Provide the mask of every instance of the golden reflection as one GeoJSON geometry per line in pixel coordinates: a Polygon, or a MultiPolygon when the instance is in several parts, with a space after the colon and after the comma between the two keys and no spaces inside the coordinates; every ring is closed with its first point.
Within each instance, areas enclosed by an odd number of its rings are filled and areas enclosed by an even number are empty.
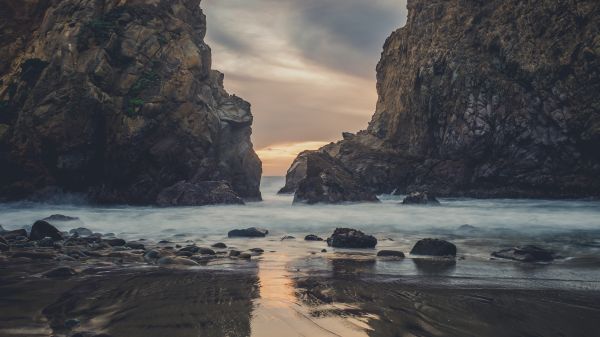
{"type": "Polygon", "coordinates": [[[254,310],[252,314],[251,326],[252,336],[261,337],[328,336],[362,337],[367,335],[367,331],[370,330],[366,320],[336,316],[316,317],[310,313],[311,308],[307,307],[298,301],[294,287],[293,274],[287,269],[291,258],[286,254],[273,253],[268,256],[269,261],[262,260],[259,264],[258,274],[260,285],[260,297],[256,300],[254,310]]]}

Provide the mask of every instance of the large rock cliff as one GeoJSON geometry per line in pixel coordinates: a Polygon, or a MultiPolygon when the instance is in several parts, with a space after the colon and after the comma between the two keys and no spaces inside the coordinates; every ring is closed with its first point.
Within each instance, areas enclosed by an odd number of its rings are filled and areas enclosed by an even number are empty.
{"type": "MultiPolygon", "coordinates": [[[[320,151],[331,155],[353,172],[356,179],[377,192],[428,190],[440,195],[463,195],[479,197],[569,197],[600,196],[600,3],[595,0],[531,0],[409,0],[407,24],[387,38],[377,70],[377,87],[379,98],[374,116],[367,129],[355,135],[345,133],[343,141],[325,146],[320,151]]],[[[297,165],[292,165],[284,191],[293,190],[298,184],[297,165]]]]}
{"type": "Polygon", "coordinates": [[[170,205],[234,202],[260,199],[261,164],[250,143],[252,116],[249,103],[224,91],[222,74],[211,69],[211,50],[204,41],[206,21],[198,0],[0,0],[0,177],[0,199],[19,199],[60,191],[82,193],[95,202],[145,204],[154,204],[161,200],[170,205]]]}

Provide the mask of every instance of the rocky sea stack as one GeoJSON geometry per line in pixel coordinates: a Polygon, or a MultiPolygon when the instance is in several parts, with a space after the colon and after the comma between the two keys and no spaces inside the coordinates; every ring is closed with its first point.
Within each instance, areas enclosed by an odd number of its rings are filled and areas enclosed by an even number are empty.
{"type": "MultiPolygon", "coordinates": [[[[506,197],[600,197],[600,36],[600,8],[597,1],[535,1],[499,0],[483,1],[409,0],[406,26],[394,32],[386,41],[377,70],[377,88],[379,97],[375,113],[367,129],[356,134],[344,133],[344,140],[323,147],[320,152],[327,153],[346,170],[351,172],[358,185],[367,186],[376,193],[427,191],[439,196],[506,197]]],[[[290,192],[303,175],[301,161],[308,155],[302,154],[288,171],[286,192],[290,192]]]]}
{"type": "Polygon", "coordinates": [[[249,103],[224,91],[223,74],[211,69],[211,50],[205,42],[206,20],[198,0],[96,0],[16,1],[4,1],[0,9],[0,114],[0,198],[5,200],[47,196],[59,192],[80,193],[96,203],[156,204],[159,194],[163,205],[177,205],[180,200],[187,205],[227,202],[234,203],[261,198],[259,190],[261,163],[254,151],[250,139],[253,118],[249,103]],[[204,191],[216,191],[217,195],[197,195],[204,191]]]}

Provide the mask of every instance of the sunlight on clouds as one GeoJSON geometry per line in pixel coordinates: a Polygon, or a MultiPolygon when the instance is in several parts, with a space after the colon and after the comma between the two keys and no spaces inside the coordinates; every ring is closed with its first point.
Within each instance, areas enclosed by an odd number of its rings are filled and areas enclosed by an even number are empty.
{"type": "Polygon", "coordinates": [[[285,172],[292,162],[300,152],[307,150],[315,150],[329,143],[328,142],[316,141],[310,141],[306,142],[292,143],[275,144],[256,151],[263,164],[263,174],[267,176],[280,175],[285,172]]]}
{"type": "Polygon", "coordinates": [[[251,102],[254,117],[252,141],[263,162],[263,169],[266,175],[283,175],[297,154],[303,150],[317,148],[328,142],[340,139],[343,131],[356,132],[366,127],[374,111],[377,100],[375,70],[385,39],[394,30],[403,25],[406,19],[406,0],[301,0],[202,0],[202,7],[207,17],[207,42],[212,48],[212,68],[225,73],[225,89],[251,102]]]}

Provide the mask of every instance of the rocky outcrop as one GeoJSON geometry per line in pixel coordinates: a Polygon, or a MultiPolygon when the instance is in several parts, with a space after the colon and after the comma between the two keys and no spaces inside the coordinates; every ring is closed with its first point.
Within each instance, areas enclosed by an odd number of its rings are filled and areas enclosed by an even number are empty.
{"type": "Polygon", "coordinates": [[[431,195],[427,192],[413,192],[408,195],[403,199],[402,204],[407,205],[440,205],[440,202],[435,197],[431,195]]]}
{"type": "Polygon", "coordinates": [[[377,240],[374,236],[365,234],[361,231],[353,229],[347,228],[336,228],[334,232],[331,237],[327,238],[327,242],[328,246],[339,248],[374,248],[377,244],[377,240]]]}
{"type": "Polygon", "coordinates": [[[370,202],[377,202],[378,200],[374,193],[354,179],[352,173],[327,153],[318,151],[305,151],[294,164],[289,175],[290,179],[286,182],[286,186],[279,193],[285,193],[288,191],[295,191],[294,203],[305,203],[309,204],[324,203],[336,203],[365,201],[370,202]]]}
{"type": "Polygon", "coordinates": [[[523,262],[550,262],[555,259],[556,253],[552,251],[546,249],[531,245],[527,245],[527,246],[504,249],[497,252],[493,252],[492,255],[494,257],[505,259],[513,260],[523,262]]]}
{"type": "Polygon", "coordinates": [[[249,227],[251,228],[243,229],[235,229],[228,232],[228,236],[229,238],[236,237],[253,237],[251,238],[260,237],[265,237],[269,232],[268,230],[254,227],[249,227]]]}
{"type": "Polygon", "coordinates": [[[200,200],[199,204],[244,199],[258,201],[261,166],[250,141],[252,117],[249,103],[226,92],[223,87],[223,74],[211,69],[211,50],[204,40],[206,21],[198,0],[89,0],[23,1],[3,0],[0,9],[0,152],[0,199],[19,199],[61,191],[83,194],[96,203],[157,204],[157,196],[179,191],[183,197],[171,198],[161,204],[177,204],[177,200],[191,201],[200,200]],[[187,198],[208,185],[220,184],[221,180],[227,182],[234,197],[210,196],[187,198]]]}
{"type": "MultiPolygon", "coordinates": [[[[499,0],[483,1],[409,0],[407,25],[394,32],[386,41],[377,70],[377,88],[379,97],[375,113],[367,129],[355,135],[344,133],[344,140],[323,147],[320,151],[328,153],[353,174],[355,180],[378,193],[406,193],[426,190],[440,196],[509,197],[569,197],[600,196],[600,95],[600,26],[600,7],[596,1],[535,1],[499,0]]],[[[288,182],[296,175],[300,157],[288,172],[288,182]]]]}
{"type": "Polygon", "coordinates": [[[457,249],[455,245],[449,242],[444,240],[427,238],[422,240],[418,241],[412,249],[410,253],[412,255],[440,256],[451,256],[455,257],[457,253],[457,249]]]}

